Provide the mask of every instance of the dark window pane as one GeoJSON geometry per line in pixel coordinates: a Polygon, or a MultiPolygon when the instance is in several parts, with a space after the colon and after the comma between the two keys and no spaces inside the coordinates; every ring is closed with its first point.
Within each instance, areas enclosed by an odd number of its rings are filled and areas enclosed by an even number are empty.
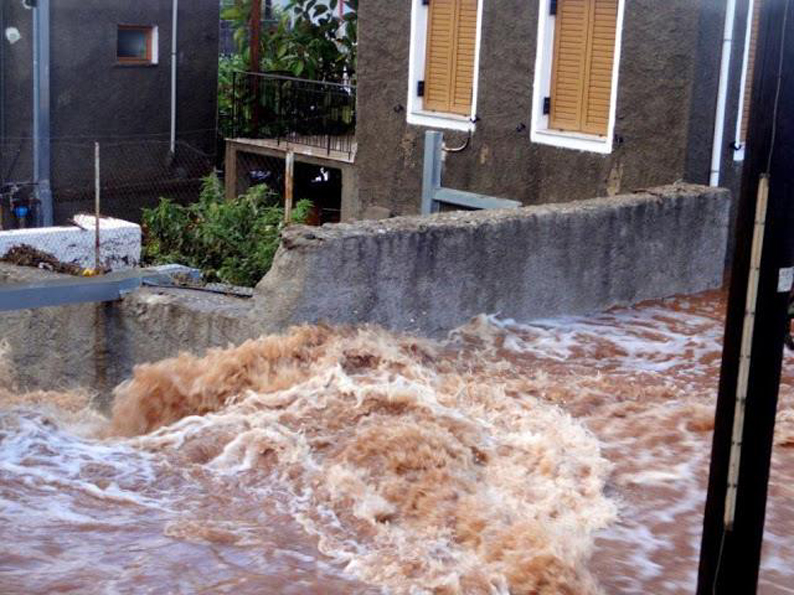
{"type": "Polygon", "coordinates": [[[136,29],[119,29],[118,34],[117,57],[127,59],[135,59],[146,60],[148,57],[148,31],[136,29]]]}

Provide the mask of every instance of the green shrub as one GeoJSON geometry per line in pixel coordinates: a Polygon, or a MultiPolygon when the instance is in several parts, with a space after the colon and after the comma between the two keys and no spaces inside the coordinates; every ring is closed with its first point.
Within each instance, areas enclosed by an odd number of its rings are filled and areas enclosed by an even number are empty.
{"type": "MultiPolygon", "coordinates": [[[[226,201],[221,183],[215,173],[204,179],[199,201],[186,206],[180,205],[167,198],[161,198],[158,207],[143,210],[143,229],[144,233],[143,260],[149,264],[177,263],[200,269],[207,281],[253,287],[269,269],[278,246],[280,233],[284,225],[284,209],[279,205],[280,197],[265,186],[256,186],[234,200],[226,201]]],[[[301,223],[306,221],[311,205],[310,201],[301,200],[293,207],[292,222],[301,223]]]]}

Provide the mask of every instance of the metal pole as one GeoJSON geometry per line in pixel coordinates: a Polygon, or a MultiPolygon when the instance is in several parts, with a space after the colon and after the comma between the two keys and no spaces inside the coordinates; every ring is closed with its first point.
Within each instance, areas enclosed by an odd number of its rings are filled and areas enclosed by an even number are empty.
{"type": "Polygon", "coordinates": [[[99,142],[95,142],[95,153],[94,157],[95,165],[95,265],[94,269],[97,274],[100,270],[100,170],[100,146],[99,142]]]}
{"type": "Polygon", "coordinates": [[[794,169],[794,79],[786,70],[794,61],[794,0],[766,0],[762,9],[743,182],[738,212],[736,252],[732,271],[712,453],[697,591],[699,595],[755,593],[758,581],[767,495],[789,296],[794,275],[794,169]]]}
{"type": "Polygon", "coordinates": [[[38,225],[53,226],[53,208],[50,181],[50,38],[49,0],[39,0],[33,11],[33,159],[33,178],[38,204],[38,225]]]}
{"type": "Polygon", "coordinates": [[[293,200],[294,178],[294,154],[291,150],[286,153],[285,168],[285,223],[290,225],[292,218],[293,200]]]}
{"type": "Polygon", "coordinates": [[[422,192],[421,215],[428,215],[438,211],[437,205],[434,199],[436,192],[440,189],[441,184],[443,142],[443,133],[436,131],[426,131],[425,136],[424,159],[424,164],[422,186],[422,192]]]}
{"type": "Polygon", "coordinates": [[[178,0],[172,0],[172,28],[171,61],[171,109],[170,132],[170,153],[172,157],[175,153],[176,133],[177,103],[177,61],[178,45],[177,41],[178,27],[178,8],[179,4],[178,0]]]}

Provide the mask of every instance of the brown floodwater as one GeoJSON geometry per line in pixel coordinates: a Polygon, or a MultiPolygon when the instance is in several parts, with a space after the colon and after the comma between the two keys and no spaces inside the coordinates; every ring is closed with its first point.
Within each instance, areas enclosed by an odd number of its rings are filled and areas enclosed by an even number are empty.
{"type": "MultiPolygon", "coordinates": [[[[725,296],[715,292],[693,297],[664,300],[585,317],[564,317],[524,324],[483,315],[439,343],[369,328],[304,327],[199,358],[187,355],[137,368],[132,378],[117,388],[110,418],[87,407],[89,393],[26,393],[15,388],[0,356],[0,593],[401,593],[474,594],[685,593],[694,591],[721,346],[725,296]]],[[[794,357],[785,356],[759,592],[769,594],[794,592],[794,357]]]]}

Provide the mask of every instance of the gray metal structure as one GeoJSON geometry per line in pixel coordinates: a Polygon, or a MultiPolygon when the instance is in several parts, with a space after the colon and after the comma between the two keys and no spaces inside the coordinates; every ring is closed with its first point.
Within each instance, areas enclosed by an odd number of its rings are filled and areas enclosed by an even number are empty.
{"type": "Polygon", "coordinates": [[[67,305],[92,302],[107,302],[121,299],[124,295],[145,285],[173,285],[169,275],[147,271],[135,270],[109,274],[104,276],[92,278],[82,278],[78,277],[29,283],[11,284],[0,286],[0,312],[67,305]]]}
{"type": "Polygon", "coordinates": [[[428,215],[440,212],[442,205],[446,205],[471,210],[514,208],[522,207],[522,202],[442,187],[442,179],[444,152],[443,133],[436,131],[426,131],[425,139],[424,167],[423,171],[421,215],[428,215]]]}
{"type": "Polygon", "coordinates": [[[38,216],[40,225],[53,226],[53,208],[50,178],[51,162],[50,139],[50,7],[49,0],[38,0],[33,9],[33,154],[33,180],[36,185],[36,197],[39,202],[38,216]]]}

